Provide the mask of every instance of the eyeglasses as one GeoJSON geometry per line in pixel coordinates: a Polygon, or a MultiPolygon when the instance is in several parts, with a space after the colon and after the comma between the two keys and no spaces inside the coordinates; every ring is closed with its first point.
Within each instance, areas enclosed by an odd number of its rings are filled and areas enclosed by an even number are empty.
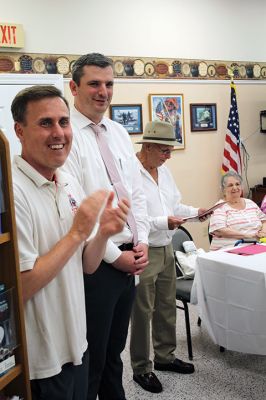
{"type": "Polygon", "coordinates": [[[174,149],[162,149],[158,147],[158,150],[161,154],[166,155],[171,155],[171,154],[173,150],[174,149]]]}

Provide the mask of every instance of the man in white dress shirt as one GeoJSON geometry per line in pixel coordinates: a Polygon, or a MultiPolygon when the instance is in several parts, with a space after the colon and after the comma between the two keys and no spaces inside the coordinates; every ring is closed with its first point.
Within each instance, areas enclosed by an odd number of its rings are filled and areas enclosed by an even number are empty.
{"type": "Polygon", "coordinates": [[[142,140],[136,143],[142,143],[141,151],[137,154],[143,182],[144,191],[146,196],[148,213],[150,225],[149,244],[149,266],[140,277],[140,282],[138,286],[132,312],[131,335],[130,349],[133,372],[133,379],[145,390],[156,393],[163,391],[161,383],[152,371],[152,362],[150,358],[150,323],[152,323],[152,337],[154,352],[154,366],[156,370],[167,371],[189,374],[194,372],[194,366],[176,358],[174,354],[176,346],[176,273],[172,239],[176,228],[183,223],[182,217],[194,216],[205,210],[181,204],[181,195],[169,170],[164,164],[166,160],[170,158],[174,146],[178,145],[173,126],[167,122],[155,121],[147,123],[142,140]]]}
{"type": "Polygon", "coordinates": [[[66,164],[67,169],[76,177],[87,194],[101,188],[117,190],[112,184],[97,142],[97,134],[102,135],[111,152],[111,157],[117,169],[122,183],[127,192],[138,233],[138,243],[133,245],[133,234],[127,224],[121,233],[112,237],[113,247],[106,252],[100,266],[96,272],[89,277],[85,276],[85,290],[87,325],[88,329],[87,336],[90,354],[90,360],[88,400],[95,400],[98,394],[100,400],[125,400],[125,395],[122,383],[122,374],[123,366],[120,355],[124,348],[126,341],[131,310],[135,292],[134,275],[141,273],[148,264],[148,237],[149,227],[146,208],[146,202],[142,187],[142,181],[136,157],[127,131],[119,124],[104,116],[112,98],[114,81],[112,60],[100,54],[92,53],[80,57],[74,64],[70,86],[71,91],[74,97],[74,108],[71,114],[71,121],[74,134],[72,149],[66,164]]]}

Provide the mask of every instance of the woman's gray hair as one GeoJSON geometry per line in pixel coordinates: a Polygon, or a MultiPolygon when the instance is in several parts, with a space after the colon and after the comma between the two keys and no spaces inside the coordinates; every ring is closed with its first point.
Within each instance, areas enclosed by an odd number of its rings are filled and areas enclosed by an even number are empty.
{"type": "Polygon", "coordinates": [[[221,188],[224,189],[225,189],[227,182],[228,178],[231,177],[232,177],[238,180],[241,185],[243,181],[243,180],[241,176],[237,173],[233,171],[228,171],[227,173],[222,176],[221,181],[221,188]]]}

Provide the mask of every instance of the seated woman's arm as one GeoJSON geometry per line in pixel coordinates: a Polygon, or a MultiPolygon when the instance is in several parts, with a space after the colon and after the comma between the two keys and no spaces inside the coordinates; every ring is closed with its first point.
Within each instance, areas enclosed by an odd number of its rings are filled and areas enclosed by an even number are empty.
{"type": "Polygon", "coordinates": [[[226,227],[224,228],[218,229],[211,232],[212,235],[218,237],[230,238],[239,239],[250,239],[260,237],[259,235],[258,237],[258,233],[254,235],[238,231],[228,227],[226,227]]]}
{"type": "Polygon", "coordinates": [[[234,229],[234,227],[229,226],[232,222],[231,218],[228,219],[229,214],[228,211],[229,210],[227,205],[225,205],[220,208],[214,211],[214,212],[210,219],[209,233],[213,236],[218,238],[235,239],[253,239],[259,237],[257,232],[255,233],[246,232],[246,230],[243,226],[243,229],[234,229]]]}
{"type": "Polygon", "coordinates": [[[247,215],[250,215],[250,219],[257,224],[260,220],[262,225],[257,231],[250,232],[250,227],[242,225],[241,229],[236,229],[232,226],[228,226],[237,221],[234,216],[238,214],[235,211],[230,218],[230,213],[226,212],[227,207],[226,205],[214,211],[214,213],[210,220],[210,233],[214,236],[221,238],[248,239],[256,239],[266,236],[266,218],[257,205],[249,200],[246,210],[247,215]],[[254,218],[254,206],[256,209],[256,213],[254,218]],[[228,217],[230,220],[229,222],[228,217]]]}

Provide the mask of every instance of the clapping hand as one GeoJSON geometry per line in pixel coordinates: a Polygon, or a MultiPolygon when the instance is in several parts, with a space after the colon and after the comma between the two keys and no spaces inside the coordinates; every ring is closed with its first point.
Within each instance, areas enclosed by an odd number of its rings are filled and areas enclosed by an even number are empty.
{"type": "Polygon", "coordinates": [[[108,198],[109,192],[105,190],[100,190],[95,192],[91,195],[84,199],[80,205],[75,215],[72,226],[70,230],[70,234],[79,242],[85,241],[91,233],[94,227],[101,212],[103,205],[108,202],[108,198]]]}
{"type": "Polygon", "coordinates": [[[119,201],[117,207],[113,208],[112,204],[114,197],[114,192],[110,192],[104,209],[101,215],[99,222],[99,231],[103,236],[108,238],[122,231],[126,222],[128,213],[130,207],[128,199],[123,199],[119,201]]]}

